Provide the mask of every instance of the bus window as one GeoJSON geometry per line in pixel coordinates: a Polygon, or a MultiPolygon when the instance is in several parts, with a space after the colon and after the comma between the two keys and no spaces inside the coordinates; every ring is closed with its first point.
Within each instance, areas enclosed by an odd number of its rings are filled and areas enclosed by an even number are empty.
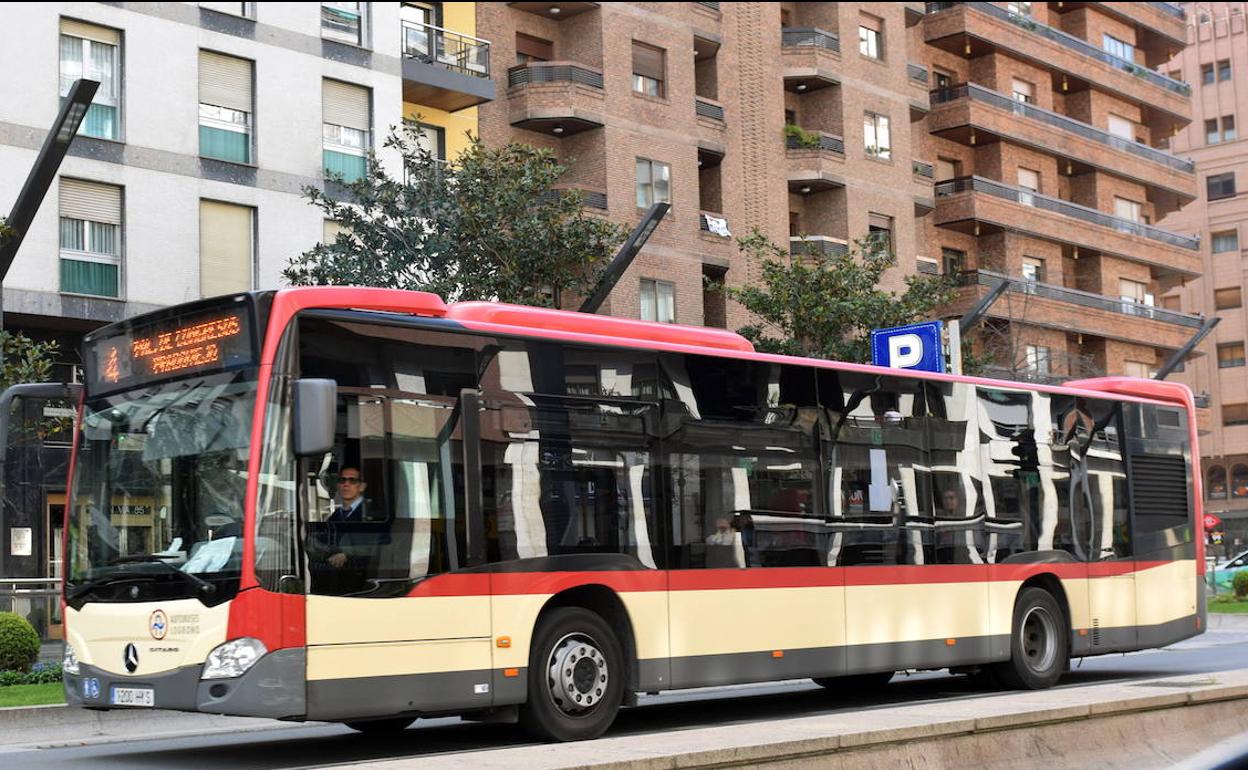
{"type": "Polygon", "coordinates": [[[825,563],[844,565],[924,564],[932,560],[934,543],[931,482],[927,456],[929,405],[923,382],[893,377],[826,370],[821,375],[819,386],[820,401],[825,408],[829,439],[825,454],[830,475],[829,484],[831,538],[825,563]]]}
{"type": "Polygon", "coordinates": [[[691,355],[661,354],[662,373],[673,396],[664,403],[663,448],[672,509],[672,569],[684,569],[822,565],[828,532],[814,492],[818,468],[818,414],[813,370],[806,368],[691,355]]]}
{"type": "Polygon", "coordinates": [[[978,410],[975,387],[962,383],[926,383],[926,388],[934,392],[927,401],[934,406],[943,402],[943,409],[938,413],[933,408],[927,420],[929,435],[929,457],[932,479],[935,562],[942,564],[983,564],[985,537],[985,518],[979,466],[979,447],[978,410]]]}
{"type": "MultiPolygon", "coordinates": [[[[499,341],[483,364],[480,385],[485,409],[481,416],[482,489],[486,529],[491,561],[514,562],[518,560],[617,554],[633,567],[657,568],[651,466],[658,411],[652,353],[506,340],[499,341]]],[[[603,563],[597,557],[591,562],[575,562],[586,568],[603,563]]]]}
{"type": "Polygon", "coordinates": [[[1052,550],[1069,541],[1069,515],[1062,515],[1049,464],[1040,457],[1049,454],[1048,442],[1050,431],[1047,397],[1030,391],[978,388],[980,457],[986,537],[985,560],[990,563],[1000,563],[1015,555],[1036,550],[1052,550]]]}

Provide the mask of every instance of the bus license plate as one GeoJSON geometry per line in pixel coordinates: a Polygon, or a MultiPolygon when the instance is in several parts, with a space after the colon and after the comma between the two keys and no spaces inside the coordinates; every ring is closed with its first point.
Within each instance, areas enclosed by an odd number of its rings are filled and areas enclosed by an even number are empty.
{"type": "Polygon", "coordinates": [[[149,688],[125,688],[117,687],[112,689],[112,705],[125,706],[154,707],[154,690],[149,688]]]}

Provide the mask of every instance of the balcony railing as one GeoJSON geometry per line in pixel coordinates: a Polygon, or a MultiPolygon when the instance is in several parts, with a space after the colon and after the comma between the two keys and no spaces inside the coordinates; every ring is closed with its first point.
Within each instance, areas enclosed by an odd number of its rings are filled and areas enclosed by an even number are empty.
{"type": "Polygon", "coordinates": [[[930,180],[934,178],[934,168],[933,164],[918,160],[912,160],[912,173],[930,180]]]}
{"type": "Polygon", "coordinates": [[[1179,19],[1186,19],[1186,15],[1184,9],[1176,3],[1164,2],[1148,2],[1147,4],[1179,19]]]}
{"type": "Polygon", "coordinates": [[[714,10],[719,11],[720,9],[720,2],[699,2],[698,4],[714,10]]]}
{"type": "Polygon", "coordinates": [[[402,25],[403,43],[403,56],[420,60],[465,75],[484,78],[490,78],[489,59],[490,43],[484,40],[431,25],[404,21],[402,25]]]}
{"type": "Polygon", "coordinates": [[[1177,247],[1195,251],[1199,249],[1199,239],[1108,214],[1092,208],[977,176],[967,176],[939,182],[934,186],[937,199],[957,193],[971,191],[987,194],[1021,204],[1071,217],[1086,222],[1110,228],[1122,233],[1143,237],[1177,247]]]}
{"type": "Polygon", "coordinates": [[[787,28],[782,28],[782,47],[816,47],[826,49],[840,53],[839,39],[835,34],[816,28],[787,28]]]}
{"type": "Polygon", "coordinates": [[[1191,328],[1200,328],[1204,321],[1203,317],[1125,300],[1116,299],[1085,291],[1008,276],[987,269],[960,272],[957,279],[960,286],[978,285],[993,288],[1003,282],[1009,282],[1008,292],[1043,297],[1076,305],[1130,316],[1141,317],[1191,328]]]}
{"type": "Polygon", "coordinates": [[[844,156],[845,152],[843,138],[834,135],[819,133],[817,144],[806,144],[798,136],[786,136],[786,148],[790,150],[817,149],[844,156]]]}
{"type": "Polygon", "coordinates": [[[603,77],[602,73],[574,63],[566,62],[534,62],[511,68],[508,72],[508,86],[513,87],[531,84],[569,82],[584,85],[601,90],[603,86],[603,77]]]}
{"type": "Polygon", "coordinates": [[[695,97],[695,110],[697,116],[709,118],[721,122],[725,120],[723,106],[715,102],[707,100],[701,97],[695,97]]]}
{"type": "Polygon", "coordinates": [[[931,100],[934,105],[968,97],[1020,116],[1026,117],[1151,161],[1156,162],[1185,173],[1194,173],[1194,162],[1132,140],[1123,138],[1070,117],[1019,101],[977,84],[972,83],[930,91],[931,100]]]}
{"type": "Polygon", "coordinates": [[[927,68],[922,65],[913,63],[907,63],[907,73],[910,79],[919,83],[928,84],[929,80],[929,73],[927,68]]]}
{"type": "Polygon", "coordinates": [[[1014,13],[1006,8],[987,2],[929,2],[926,9],[929,14],[949,9],[959,5],[966,5],[978,11],[1009,22],[1019,27],[1085,55],[1096,59],[1110,66],[1137,76],[1155,85],[1185,96],[1190,96],[1190,85],[1175,80],[1147,67],[1113,55],[1084,40],[1052,27],[1040,23],[1027,16],[1014,13]]]}
{"type": "Polygon", "coordinates": [[[830,238],[825,236],[809,236],[805,237],[791,236],[789,252],[792,255],[810,255],[841,256],[848,253],[849,247],[847,242],[830,238]]]}
{"type": "Polygon", "coordinates": [[[569,187],[567,188],[556,188],[545,191],[538,195],[538,199],[545,203],[557,200],[565,192],[574,192],[579,194],[585,207],[607,211],[607,196],[605,192],[580,188],[569,187]]]}

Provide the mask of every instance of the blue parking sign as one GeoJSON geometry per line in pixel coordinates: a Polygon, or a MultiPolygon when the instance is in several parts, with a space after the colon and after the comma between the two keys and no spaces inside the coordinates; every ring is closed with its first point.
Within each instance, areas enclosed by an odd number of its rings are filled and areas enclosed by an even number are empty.
{"type": "Polygon", "coordinates": [[[886,367],[935,372],[947,372],[943,347],[943,324],[939,321],[932,321],[891,328],[872,330],[870,334],[873,364],[886,367]]]}

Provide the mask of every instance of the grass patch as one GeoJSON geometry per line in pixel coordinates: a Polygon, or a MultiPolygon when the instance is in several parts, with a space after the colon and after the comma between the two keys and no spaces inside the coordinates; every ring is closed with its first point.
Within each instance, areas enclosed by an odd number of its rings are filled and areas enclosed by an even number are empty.
{"type": "Polygon", "coordinates": [[[0,708],[7,707],[30,706],[54,704],[61,704],[65,702],[62,682],[28,685],[15,685],[0,687],[0,708]]]}
{"type": "Polygon", "coordinates": [[[1233,594],[1223,594],[1212,598],[1208,602],[1208,611],[1215,613],[1248,613],[1248,598],[1240,599],[1236,599],[1233,594]]]}

